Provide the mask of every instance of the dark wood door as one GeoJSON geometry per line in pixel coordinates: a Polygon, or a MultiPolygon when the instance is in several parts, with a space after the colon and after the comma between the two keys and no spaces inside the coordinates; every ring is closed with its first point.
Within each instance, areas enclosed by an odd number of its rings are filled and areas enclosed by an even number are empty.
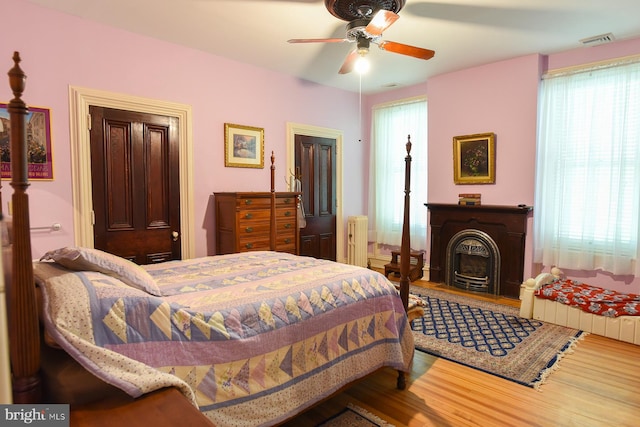
{"type": "Polygon", "coordinates": [[[180,229],[179,154],[177,118],[91,106],[91,159],[94,224],[94,247],[123,257],[140,264],[145,264],[181,258],[180,229]]]}
{"type": "Polygon", "coordinates": [[[302,204],[305,214],[306,226],[300,229],[300,254],[328,260],[336,261],[336,139],[302,135],[295,134],[295,168],[300,174],[302,193],[302,204]]]}

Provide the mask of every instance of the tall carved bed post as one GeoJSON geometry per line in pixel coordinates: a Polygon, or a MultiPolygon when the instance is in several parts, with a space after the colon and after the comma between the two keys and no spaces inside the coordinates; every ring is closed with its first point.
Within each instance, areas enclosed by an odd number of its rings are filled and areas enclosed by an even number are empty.
{"type": "Polygon", "coordinates": [[[404,213],[401,245],[400,284],[400,293],[405,309],[408,309],[408,303],[409,287],[410,281],[408,277],[410,268],[410,194],[411,166],[412,158],[410,154],[412,146],[409,134],[406,145],[407,154],[405,158],[405,182],[404,213]]]}
{"type": "Polygon", "coordinates": [[[14,403],[31,403],[40,401],[41,391],[38,373],[40,362],[40,351],[39,330],[31,251],[28,198],[26,192],[28,185],[28,173],[26,135],[26,116],[29,109],[21,98],[26,82],[26,76],[18,64],[21,60],[18,52],[13,52],[14,67],[8,72],[10,86],[14,96],[8,105],[11,127],[10,133],[11,165],[12,206],[13,216],[12,281],[8,285],[9,305],[8,309],[9,321],[10,355],[12,374],[14,403]]]}
{"type": "Polygon", "coordinates": [[[275,158],[273,150],[271,154],[270,180],[271,178],[270,199],[270,250],[275,252],[276,248],[276,236],[277,232],[276,225],[276,203],[275,180],[275,158]]]}
{"type": "MultiPolygon", "coordinates": [[[[400,294],[405,310],[408,310],[409,287],[410,283],[409,277],[410,263],[410,198],[411,164],[412,159],[410,153],[412,146],[410,139],[410,135],[408,135],[406,146],[406,150],[407,154],[405,158],[405,184],[404,211],[400,258],[400,280],[399,282],[400,294]]],[[[406,388],[406,381],[405,374],[400,371],[397,382],[397,388],[402,390],[406,388]]]]}

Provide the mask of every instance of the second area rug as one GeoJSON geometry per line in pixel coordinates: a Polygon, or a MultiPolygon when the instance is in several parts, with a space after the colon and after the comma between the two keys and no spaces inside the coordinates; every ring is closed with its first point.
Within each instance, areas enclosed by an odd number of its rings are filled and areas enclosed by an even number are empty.
{"type": "Polygon", "coordinates": [[[362,408],[356,405],[349,403],[342,411],[335,416],[318,425],[317,427],[394,427],[393,425],[362,408]]]}
{"type": "Polygon", "coordinates": [[[555,368],[566,352],[570,351],[585,334],[584,332],[531,319],[520,318],[518,308],[488,302],[435,290],[411,286],[411,293],[419,297],[424,301],[425,309],[424,317],[413,320],[412,326],[416,349],[440,357],[537,389],[555,368]]]}

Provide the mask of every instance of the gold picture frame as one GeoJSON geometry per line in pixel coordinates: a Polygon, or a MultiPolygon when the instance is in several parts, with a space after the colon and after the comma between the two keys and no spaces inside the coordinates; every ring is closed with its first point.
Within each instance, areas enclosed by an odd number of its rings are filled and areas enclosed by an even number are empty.
{"type": "Polygon", "coordinates": [[[264,129],[256,127],[225,123],[224,125],[225,167],[264,168],[264,129]]]}
{"type": "Polygon", "coordinates": [[[495,183],[495,133],[482,133],[470,135],[459,136],[453,137],[454,184],[491,184],[495,183]]]}

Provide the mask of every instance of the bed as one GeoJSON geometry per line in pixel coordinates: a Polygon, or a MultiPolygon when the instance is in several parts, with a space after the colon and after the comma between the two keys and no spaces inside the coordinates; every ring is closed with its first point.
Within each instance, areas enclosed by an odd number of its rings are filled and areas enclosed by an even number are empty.
{"type": "MultiPolygon", "coordinates": [[[[160,389],[176,389],[216,425],[253,426],[278,424],[377,370],[387,366],[398,370],[397,389],[406,388],[405,374],[411,370],[414,348],[407,315],[409,308],[409,236],[410,140],[406,143],[405,207],[399,288],[395,287],[383,274],[365,268],[272,251],[223,255],[140,266],[97,249],[72,247],[55,248],[35,263],[31,258],[25,124],[26,106],[22,99],[26,77],[19,65],[20,57],[16,51],[9,81],[15,98],[8,105],[11,123],[12,217],[10,277],[8,281],[9,339],[14,403],[60,402],[74,404],[73,397],[101,399],[102,387],[140,399],[160,389]],[[65,369],[46,365],[62,353],[72,356],[86,374],[99,380],[96,389],[89,390],[87,381],[67,375],[65,369]],[[45,377],[49,371],[59,378],[45,377]]],[[[272,154],[272,191],[274,195],[274,160],[272,154]]]]}
{"type": "Polygon", "coordinates": [[[587,284],[565,278],[561,270],[555,267],[548,273],[541,273],[537,277],[528,279],[522,284],[520,295],[521,302],[520,317],[531,318],[573,328],[622,341],[640,345],[640,296],[631,294],[625,294],[591,286],[587,284]]]}

